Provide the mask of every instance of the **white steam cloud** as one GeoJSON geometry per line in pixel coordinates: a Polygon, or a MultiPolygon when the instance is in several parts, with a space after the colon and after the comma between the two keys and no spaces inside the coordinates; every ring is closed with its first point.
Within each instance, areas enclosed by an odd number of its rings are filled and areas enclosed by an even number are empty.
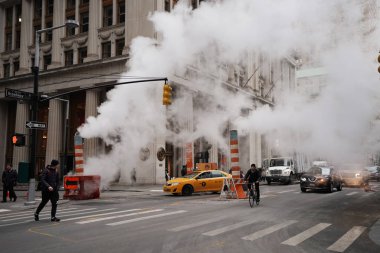
{"type": "MultiPolygon", "coordinates": [[[[222,135],[226,121],[231,121],[241,130],[254,130],[260,133],[275,134],[281,143],[288,143],[289,151],[296,147],[300,151],[334,160],[363,157],[367,153],[379,150],[379,126],[375,120],[380,114],[380,87],[375,61],[378,49],[379,30],[375,30],[363,37],[363,13],[360,1],[286,0],[280,1],[238,0],[203,1],[201,7],[193,10],[187,5],[187,1],[180,1],[172,12],[153,12],[150,18],[156,30],[163,37],[160,41],[150,38],[141,37],[134,39],[131,48],[131,56],[125,76],[151,77],[160,76],[172,77],[185,75],[187,66],[197,66],[206,75],[194,77],[187,75],[185,84],[205,95],[194,106],[195,132],[188,132],[182,123],[187,116],[186,96],[179,96],[167,111],[160,104],[162,93],[162,83],[141,83],[118,86],[107,94],[107,101],[100,106],[98,116],[88,118],[86,124],[79,129],[83,138],[100,137],[114,148],[108,155],[88,160],[85,171],[103,175],[105,168],[109,168],[106,173],[112,177],[121,167],[128,173],[137,167],[139,150],[155,140],[156,136],[165,136],[172,141],[193,140],[202,136],[223,146],[225,142],[222,135]],[[327,86],[317,98],[311,99],[295,93],[276,91],[278,98],[274,109],[264,106],[252,112],[249,117],[239,118],[241,108],[252,108],[252,99],[244,93],[231,93],[222,83],[227,74],[220,66],[243,63],[250,52],[261,52],[279,60],[296,50],[300,52],[318,52],[311,56],[321,62],[327,71],[327,86]],[[166,129],[167,118],[177,118],[179,131],[174,133],[166,129]]],[[[379,29],[379,19],[373,21],[379,29]]]]}

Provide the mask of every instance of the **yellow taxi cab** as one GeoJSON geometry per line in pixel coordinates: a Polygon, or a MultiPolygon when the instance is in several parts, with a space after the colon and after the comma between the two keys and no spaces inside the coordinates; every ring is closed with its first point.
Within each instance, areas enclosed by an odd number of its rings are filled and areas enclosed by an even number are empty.
{"type": "Polygon", "coordinates": [[[231,174],[229,174],[223,171],[217,170],[205,170],[201,171],[196,171],[191,174],[186,175],[182,177],[173,179],[168,181],[163,187],[163,191],[166,192],[171,193],[175,195],[191,195],[195,192],[214,192],[216,193],[221,191],[223,184],[224,178],[232,178],[231,174]]]}

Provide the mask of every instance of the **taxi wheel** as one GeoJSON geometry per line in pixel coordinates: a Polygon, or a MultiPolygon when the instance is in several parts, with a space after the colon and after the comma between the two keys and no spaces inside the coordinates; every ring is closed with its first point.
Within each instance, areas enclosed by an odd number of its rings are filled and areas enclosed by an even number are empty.
{"type": "Polygon", "coordinates": [[[191,196],[193,192],[193,187],[190,185],[185,185],[182,189],[182,195],[187,196],[191,196]]]}

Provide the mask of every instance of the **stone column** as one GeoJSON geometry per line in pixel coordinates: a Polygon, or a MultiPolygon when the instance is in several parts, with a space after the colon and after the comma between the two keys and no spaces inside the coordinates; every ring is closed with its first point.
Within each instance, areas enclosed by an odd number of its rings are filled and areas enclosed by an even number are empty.
{"type": "MultiPolygon", "coordinates": [[[[86,99],[85,118],[98,115],[97,114],[97,108],[100,103],[100,96],[99,91],[92,90],[88,90],[87,92],[86,90],[86,99]]],[[[84,144],[84,156],[85,160],[90,157],[97,156],[99,153],[99,138],[91,138],[89,139],[85,139],[84,144]]]]}
{"type": "Polygon", "coordinates": [[[11,46],[12,50],[16,50],[15,49],[16,42],[15,44],[16,38],[16,11],[15,4],[12,9],[13,9],[12,14],[12,44],[11,46]]]}
{"type": "MultiPolygon", "coordinates": [[[[26,128],[26,121],[28,121],[29,117],[29,105],[26,103],[17,103],[16,116],[15,133],[27,134],[26,135],[28,140],[28,135],[29,133],[26,128]]],[[[18,170],[19,161],[20,162],[29,162],[29,147],[26,146],[22,147],[16,147],[15,145],[13,152],[13,165],[14,169],[18,170]]],[[[26,144],[29,144],[29,141],[27,140],[26,144]]]]}
{"type": "Polygon", "coordinates": [[[260,135],[253,131],[250,131],[249,137],[249,141],[250,151],[249,149],[250,154],[249,156],[250,164],[255,163],[256,165],[256,167],[261,167],[262,162],[262,158],[261,142],[261,135],[260,135]]]}
{"type": "Polygon", "coordinates": [[[33,39],[33,25],[32,18],[33,12],[31,11],[33,8],[32,3],[34,2],[27,0],[23,0],[22,3],[22,18],[21,27],[20,50],[20,55],[19,62],[20,66],[19,71],[15,74],[19,75],[20,74],[25,74],[30,72],[29,54],[28,47],[33,39]]]}
{"type": "Polygon", "coordinates": [[[118,9],[117,0],[113,0],[113,14],[112,25],[116,25],[118,23],[116,22],[117,20],[118,9]]]}
{"type": "Polygon", "coordinates": [[[98,28],[100,28],[100,23],[103,19],[99,18],[101,11],[102,2],[98,0],[90,0],[89,7],[89,24],[88,39],[87,56],[84,60],[84,62],[87,62],[99,59],[98,48],[98,44],[99,39],[98,38],[98,28]]]}
{"type": "Polygon", "coordinates": [[[60,156],[59,155],[63,142],[62,143],[63,131],[63,126],[62,103],[65,103],[55,99],[49,101],[48,124],[47,142],[45,162],[47,166],[53,158],[59,160],[60,156]]]}
{"type": "MultiPolygon", "coordinates": [[[[65,27],[53,30],[52,45],[51,54],[52,52],[52,61],[50,66],[48,66],[48,69],[52,69],[54,68],[61,67],[62,60],[61,59],[61,38],[64,37],[65,31],[65,27]]],[[[54,1],[53,26],[57,26],[61,25],[65,23],[65,1],[54,1]]]]}

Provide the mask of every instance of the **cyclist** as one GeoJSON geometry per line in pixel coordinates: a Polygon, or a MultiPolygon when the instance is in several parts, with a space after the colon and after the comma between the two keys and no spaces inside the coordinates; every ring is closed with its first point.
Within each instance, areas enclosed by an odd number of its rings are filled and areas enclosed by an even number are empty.
{"type": "Polygon", "coordinates": [[[255,164],[251,164],[251,166],[249,170],[247,172],[244,178],[244,180],[248,182],[248,189],[250,193],[250,191],[253,183],[254,183],[256,192],[256,199],[258,203],[260,200],[260,191],[259,187],[260,173],[256,167],[256,165],[255,164]]]}

